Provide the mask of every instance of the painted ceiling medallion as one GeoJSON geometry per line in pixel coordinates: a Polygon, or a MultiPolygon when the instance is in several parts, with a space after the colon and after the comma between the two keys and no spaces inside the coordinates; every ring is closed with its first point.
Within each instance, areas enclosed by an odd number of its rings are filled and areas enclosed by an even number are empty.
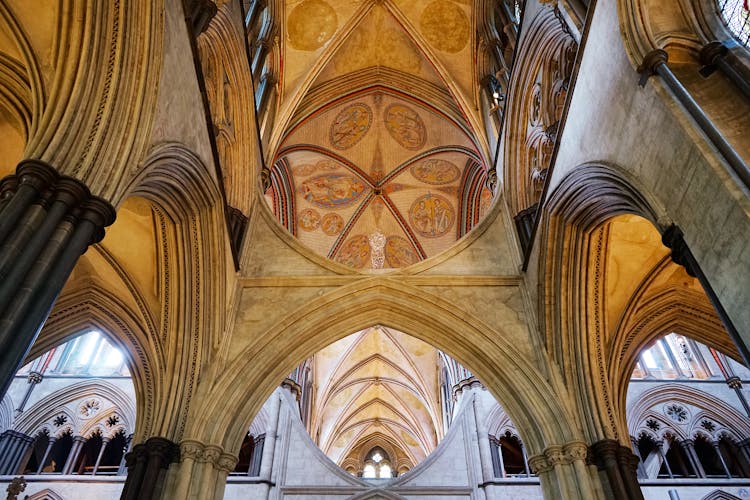
{"type": "Polygon", "coordinates": [[[448,0],[436,0],[425,7],[420,20],[420,29],[429,43],[439,50],[450,53],[457,53],[464,49],[468,43],[470,31],[470,25],[469,20],[463,9],[448,0]]]}
{"type": "Polygon", "coordinates": [[[385,124],[388,131],[393,138],[395,140],[406,149],[415,150],[421,149],[424,145],[426,141],[426,131],[424,123],[417,112],[407,106],[399,104],[393,104],[386,109],[385,116],[385,124]]]}
{"type": "Polygon", "coordinates": [[[319,49],[333,36],[338,26],[338,20],[335,10],[326,2],[322,0],[304,0],[293,9],[288,17],[287,28],[288,38],[291,46],[297,50],[312,51],[319,49]]]}
{"type": "Polygon", "coordinates": [[[300,188],[300,194],[309,202],[321,208],[340,208],[348,206],[355,202],[362,196],[366,189],[365,184],[354,176],[334,174],[327,174],[314,177],[303,182],[300,188]]]}
{"type": "Polygon", "coordinates": [[[455,213],[449,201],[442,196],[429,193],[415,200],[410,209],[409,215],[412,226],[416,232],[425,237],[432,238],[443,236],[453,227],[455,220],[455,213]]]}
{"type": "Polygon", "coordinates": [[[320,226],[324,234],[331,236],[335,236],[341,233],[343,229],[344,225],[344,219],[339,215],[335,213],[328,213],[321,219],[320,226]]]}
{"type": "Polygon", "coordinates": [[[368,131],[372,122],[372,112],[367,105],[360,103],[356,103],[344,109],[337,115],[332,124],[330,130],[330,140],[332,145],[336,148],[342,150],[349,149],[361,140],[368,131]]]}
{"type": "Polygon", "coordinates": [[[371,248],[367,236],[359,234],[351,237],[340,249],[336,258],[338,262],[347,266],[359,269],[363,268],[370,263],[371,248]]]}
{"type": "Polygon", "coordinates": [[[410,169],[411,174],[418,180],[433,185],[447,184],[456,181],[460,175],[460,170],[456,165],[449,161],[436,158],[430,158],[412,166],[410,169]]]}
{"type": "Polygon", "coordinates": [[[298,224],[301,229],[308,231],[313,231],[320,227],[321,221],[321,216],[316,210],[312,209],[304,209],[299,213],[298,218],[298,224]]]}
{"type": "Polygon", "coordinates": [[[385,255],[387,267],[392,268],[400,268],[409,266],[419,261],[419,257],[413,249],[412,245],[404,238],[397,236],[389,236],[386,242],[385,249],[385,255]]]}

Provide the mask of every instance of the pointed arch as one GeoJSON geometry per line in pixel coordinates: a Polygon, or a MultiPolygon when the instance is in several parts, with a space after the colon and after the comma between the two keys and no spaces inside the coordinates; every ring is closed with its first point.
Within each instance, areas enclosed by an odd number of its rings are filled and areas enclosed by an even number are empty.
{"type": "Polygon", "coordinates": [[[506,409],[516,421],[526,423],[522,431],[531,452],[542,451],[548,444],[571,441],[578,437],[573,418],[562,417],[571,415],[545,378],[531,362],[510,343],[502,331],[493,330],[475,318],[468,317],[448,301],[395,281],[387,280],[375,282],[366,280],[336,290],[313,301],[302,310],[291,312],[272,329],[259,336],[258,341],[241,353],[228,365],[212,390],[222,395],[221,412],[216,406],[216,402],[207,397],[205,407],[195,411],[191,420],[196,434],[203,428],[209,429],[210,435],[202,438],[207,441],[221,443],[226,451],[238,448],[247,423],[279,381],[305,357],[351,332],[359,330],[373,324],[382,324],[410,334],[454,355],[458,359],[472,367],[490,390],[506,403],[506,409]],[[254,368],[250,373],[244,368],[248,360],[252,360],[254,368]],[[520,380],[516,373],[526,373],[520,380]]]}

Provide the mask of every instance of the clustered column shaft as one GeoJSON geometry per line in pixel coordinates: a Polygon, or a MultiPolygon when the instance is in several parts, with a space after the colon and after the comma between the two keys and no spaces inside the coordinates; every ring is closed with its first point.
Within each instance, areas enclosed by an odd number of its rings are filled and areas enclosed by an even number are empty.
{"type": "Polygon", "coordinates": [[[86,186],[78,180],[60,175],[50,166],[38,160],[27,160],[20,164],[15,175],[9,176],[0,181],[0,346],[0,394],[4,394],[50,311],[54,302],[79,258],[90,245],[101,240],[104,234],[103,229],[115,220],[115,211],[109,203],[92,195],[86,186]]]}

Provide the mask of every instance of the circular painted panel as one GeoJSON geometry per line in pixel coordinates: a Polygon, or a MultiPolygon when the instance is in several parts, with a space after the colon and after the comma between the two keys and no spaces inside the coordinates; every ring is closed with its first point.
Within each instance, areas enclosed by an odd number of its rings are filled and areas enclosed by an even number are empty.
{"type": "Polygon", "coordinates": [[[300,187],[300,194],[309,202],[317,206],[324,208],[341,208],[352,204],[358,200],[363,194],[366,188],[365,184],[357,178],[348,175],[330,174],[316,176],[303,182],[300,187]]]}
{"type": "Polygon", "coordinates": [[[301,211],[298,216],[298,224],[301,229],[308,231],[313,231],[320,227],[321,221],[321,216],[316,210],[307,208],[301,211]]]}
{"type": "Polygon", "coordinates": [[[293,9],[288,17],[287,28],[288,36],[291,46],[298,50],[313,51],[323,46],[333,35],[337,28],[338,19],[335,10],[326,2],[322,0],[304,0],[293,9]]]}
{"type": "Polygon", "coordinates": [[[350,148],[362,139],[369,130],[372,120],[372,113],[369,107],[362,103],[358,103],[347,107],[340,112],[335,118],[330,128],[330,142],[336,148],[342,150],[350,148]]]}
{"type": "Polygon", "coordinates": [[[371,251],[367,236],[363,235],[355,235],[350,238],[340,249],[336,258],[339,263],[358,269],[364,268],[370,261],[370,255],[371,251]]]}
{"type": "Polygon", "coordinates": [[[316,171],[316,166],[311,164],[300,164],[291,166],[292,172],[295,176],[304,177],[308,176],[312,174],[316,171]]]}
{"type": "Polygon", "coordinates": [[[439,50],[451,53],[457,53],[464,49],[468,43],[470,31],[470,25],[469,20],[463,9],[448,0],[436,0],[426,6],[420,18],[420,29],[429,43],[439,50]]]}
{"type": "Polygon", "coordinates": [[[458,179],[460,175],[460,170],[456,165],[449,161],[441,159],[431,158],[414,165],[410,169],[411,173],[416,179],[429,184],[437,185],[450,183],[458,179]]]}
{"type": "Polygon", "coordinates": [[[393,104],[386,109],[385,118],[385,126],[392,137],[402,146],[407,149],[414,150],[422,149],[426,141],[426,131],[424,123],[416,111],[406,106],[399,104],[393,104]]]}
{"type": "Polygon", "coordinates": [[[420,235],[430,238],[443,236],[453,227],[455,220],[455,212],[453,208],[446,198],[433,194],[427,194],[417,199],[412,205],[409,211],[409,216],[412,227],[420,235]]]}
{"type": "Polygon", "coordinates": [[[385,256],[388,267],[393,268],[399,268],[406,267],[419,261],[420,260],[409,241],[404,238],[397,236],[391,236],[387,238],[385,246],[385,256]]]}
{"type": "Polygon", "coordinates": [[[324,215],[320,223],[321,229],[326,235],[333,236],[340,234],[343,229],[344,225],[344,221],[342,217],[334,212],[324,215]]]}

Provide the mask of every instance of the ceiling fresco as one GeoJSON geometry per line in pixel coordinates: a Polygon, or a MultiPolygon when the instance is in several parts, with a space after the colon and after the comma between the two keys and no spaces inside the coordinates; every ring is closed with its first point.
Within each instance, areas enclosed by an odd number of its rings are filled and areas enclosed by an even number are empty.
{"type": "Polygon", "coordinates": [[[388,269],[408,266],[447,249],[480,220],[491,204],[492,194],[485,186],[486,175],[476,148],[463,129],[435,109],[386,89],[379,88],[329,104],[303,121],[288,135],[280,150],[272,172],[272,185],[267,194],[267,199],[280,219],[300,240],[318,253],[350,267],[358,269],[388,269]]]}
{"type": "Polygon", "coordinates": [[[436,446],[443,433],[440,413],[438,375],[438,350],[412,337],[385,327],[375,326],[346,337],[315,354],[313,358],[314,401],[310,429],[311,436],[331,459],[340,465],[364,443],[367,448],[378,445],[396,451],[395,461],[411,464],[409,469],[425,458],[436,446]]]}

